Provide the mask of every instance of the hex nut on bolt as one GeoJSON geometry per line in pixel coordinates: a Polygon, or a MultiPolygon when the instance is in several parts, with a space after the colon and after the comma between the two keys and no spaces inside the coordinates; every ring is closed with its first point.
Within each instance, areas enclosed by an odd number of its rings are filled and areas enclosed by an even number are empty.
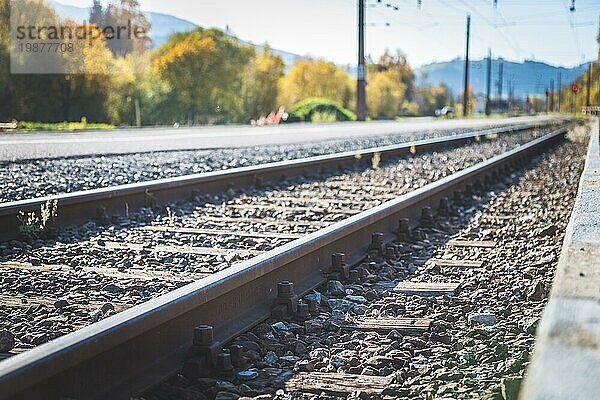
{"type": "Polygon", "coordinates": [[[293,283],[289,281],[282,281],[277,284],[277,297],[271,312],[273,318],[282,319],[292,316],[297,312],[298,296],[294,294],[294,290],[293,283]]]}
{"type": "Polygon", "coordinates": [[[327,274],[329,279],[340,280],[346,280],[350,278],[350,274],[348,264],[347,266],[346,260],[345,253],[338,252],[332,254],[332,264],[327,274]]]}
{"type": "Polygon", "coordinates": [[[240,345],[235,345],[235,344],[230,347],[229,352],[229,353],[231,357],[231,361],[233,365],[239,368],[242,368],[246,366],[246,361],[243,356],[243,347],[240,345]]]}
{"type": "Polygon", "coordinates": [[[194,328],[193,337],[193,343],[188,356],[184,364],[183,371],[183,375],[191,379],[194,379],[208,374],[209,370],[217,365],[217,356],[221,348],[220,342],[214,340],[213,333],[213,327],[208,325],[200,325],[194,328]]]}
{"type": "Polygon", "coordinates": [[[208,325],[200,325],[194,328],[193,344],[196,346],[207,346],[213,343],[214,338],[213,337],[213,327],[208,325]]]}
{"type": "Polygon", "coordinates": [[[302,301],[301,300],[298,304],[297,309],[296,316],[295,314],[295,319],[299,321],[304,321],[310,318],[309,305],[306,303],[302,301]]]}
{"type": "Polygon", "coordinates": [[[385,250],[384,239],[384,234],[380,232],[376,232],[372,234],[371,241],[370,250],[374,250],[378,252],[380,254],[384,254],[385,250]]]}
{"type": "Polygon", "coordinates": [[[193,337],[193,344],[190,353],[191,356],[196,356],[206,358],[206,364],[210,366],[214,366],[216,362],[217,356],[220,350],[221,346],[220,342],[214,340],[213,331],[213,327],[209,325],[200,325],[194,328],[193,337]]]}
{"type": "Polygon", "coordinates": [[[306,304],[307,303],[310,314],[315,315],[319,313],[319,308],[317,300],[313,298],[308,298],[310,299],[305,299],[306,304]]]}

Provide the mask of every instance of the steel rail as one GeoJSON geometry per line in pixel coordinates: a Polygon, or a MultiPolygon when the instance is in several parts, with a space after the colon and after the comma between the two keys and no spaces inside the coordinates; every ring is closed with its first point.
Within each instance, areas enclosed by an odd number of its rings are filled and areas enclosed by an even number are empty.
{"type": "Polygon", "coordinates": [[[178,371],[181,367],[192,344],[194,327],[203,324],[213,325],[216,340],[224,343],[268,316],[276,295],[276,283],[286,280],[294,282],[296,293],[304,293],[324,282],[323,272],[329,265],[332,252],[346,252],[349,263],[358,261],[367,249],[373,232],[383,232],[388,240],[392,240],[400,218],[417,218],[423,206],[435,208],[441,197],[462,189],[469,183],[491,174],[500,168],[528,161],[542,149],[562,140],[567,129],[564,127],[503,154],[478,164],[321,230],[145,303],[139,305],[72,333],[0,362],[0,399],[125,399],[138,394],[178,371]]]}
{"type": "Polygon", "coordinates": [[[190,199],[198,195],[220,193],[230,188],[244,188],[270,181],[278,181],[285,177],[318,173],[329,168],[341,168],[353,165],[369,165],[376,153],[383,160],[401,156],[412,152],[429,151],[443,146],[460,144],[478,138],[485,138],[491,135],[504,134],[554,125],[556,121],[546,124],[525,124],[482,130],[446,137],[422,140],[400,144],[305,158],[183,176],[88,190],[4,203],[0,203],[0,242],[19,238],[19,213],[40,213],[41,206],[54,201],[58,201],[58,215],[47,225],[57,227],[86,222],[95,216],[98,208],[103,208],[108,215],[123,215],[149,205],[163,204],[177,200],[190,199]]]}

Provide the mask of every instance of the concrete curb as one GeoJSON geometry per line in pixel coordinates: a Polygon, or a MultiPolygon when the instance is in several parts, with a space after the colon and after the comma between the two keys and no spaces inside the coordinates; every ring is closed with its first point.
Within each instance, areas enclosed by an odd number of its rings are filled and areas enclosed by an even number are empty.
{"type": "Polygon", "coordinates": [[[580,180],[578,195],[567,230],[550,298],[540,325],[534,355],[520,396],[521,400],[583,400],[600,399],[600,141],[600,126],[597,119],[592,126],[585,169],[580,180]]]}

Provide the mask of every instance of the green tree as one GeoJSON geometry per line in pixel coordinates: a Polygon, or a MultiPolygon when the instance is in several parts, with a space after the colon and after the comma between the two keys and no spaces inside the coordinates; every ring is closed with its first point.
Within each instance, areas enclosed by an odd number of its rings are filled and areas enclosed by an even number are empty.
{"type": "Polygon", "coordinates": [[[215,29],[204,30],[200,27],[195,30],[187,33],[173,35],[157,53],[153,61],[153,71],[168,83],[178,94],[180,100],[188,109],[189,121],[196,120],[202,123],[233,122],[241,120],[243,114],[241,97],[242,81],[243,72],[253,53],[252,48],[240,45],[236,40],[215,29]]]}
{"type": "Polygon", "coordinates": [[[107,100],[108,106],[107,110],[111,123],[118,125],[124,124],[134,126],[137,122],[137,109],[139,109],[141,122],[144,125],[161,125],[184,121],[186,117],[185,107],[180,102],[176,91],[164,80],[160,76],[148,72],[144,73],[138,73],[143,69],[141,65],[150,63],[151,55],[148,53],[140,55],[130,55],[116,59],[113,66],[116,73],[112,76],[110,89],[107,100]]]}

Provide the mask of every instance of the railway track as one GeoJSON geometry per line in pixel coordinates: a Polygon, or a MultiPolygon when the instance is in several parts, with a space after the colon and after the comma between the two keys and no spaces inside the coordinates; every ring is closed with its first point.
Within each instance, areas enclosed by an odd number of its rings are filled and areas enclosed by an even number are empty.
{"type": "MultiPolygon", "coordinates": [[[[72,300],[88,304],[98,315],[98,322],[3,361],[0,365],[0,398],[123,398],[140,393],[179,370],[188,356],[193,340],[198,344],[207,330],[197,326],[208,325],[212,327],[214,343],[209,346],[212,351],[269,315],[279,287],[280,312],[297,307],[294,296],[283,298],[289,285],[279,283],[286,281],[293,282],[294,292],[301,295],[325,281],[324,271],[348,277],[361,273],[351,268],[364,258],[364,248],[379,247],[396,236],[401,218],[401,236],[407,227],[402,218],[429,218],[426,207],[448,206],[447,197],[460,201],[460,190],[477,191],[544,148],[563,139],[566,128],[559,128],[544,136],[488,160],[458,171],[443,171],[414,183],[390,180],[388,176],[399,176],[398,171],[380,160],[416,151],[420,153],[441,144],[431,141],[384,149],[304,160],[269,170],[263,166],[242,169],[236,173],[208,174],[203,176],[153,183],[154,202],[188,195],[200,183],[211,187],[202,194],[204,202],[212,198],[200,215],[180,216],[169,214],[157,218],[158,225],[127,223],[135,234],[120,242],[106,240],[106,228],[97,229],[87,243],[94,243],[100,258],[112,256],[116,261],[133,250],[138,260],[106,271],[106,275],[132,274],[131,265],[142,259],[151,259],[156,266],[165,262],[155,254],[185,254],[171,271],[151,271],[146,278],[154,288],[162,283],[167,293],[131,308],[126,307],[152,297],[142,284],[134,292],[139,298],[125,302],[124,311],[105,319],[102,314],[112,314],[120,308],[108,301],[89,301],[84,295],[72,300]],[[382,167],[363,177],[355,171],[353,183],[330,176],[324,185],[301,181],[289,186],[290,174],[299,172],[324,174],[323,165],[340,167],[365,162],[372,167],[382,167]],[[262,189],[261,198],[217,196],[205,194],[250,183],[261,186],[274,177],[289,190],[262,189]],[[209,241],[210,236],[231,237],[222,248],[209,241]],[[152,235],[167,234],[166,244],[151,245],[152,235]],[[334,269],[330,266],[331,254],[345,252],[346,265],[336,255],[334,269]],[[190,236],[200,238],[191,246],[181,246],[183,236],[188,244],[190,236]],[[241,224],[234,230],[225,231],[229,223],[241,224]],[[364,203],[357,207],[353,198],[364,197],[364,203]],[[185,223],[186,218],[196,221],[193,227],[185,223]],[[379,184],[368,187],[365,182],[374,180],[379,184]],[[204,269],[203,265],[211,265],[214,269],[204,269]],[[289,175],[282,179],[283,170],[289,175]]],[[[82,204],[99,201],[104,208],[93,216],[99,221],[110,224],[108,214],[121,208],[124,200],[140,205],[147,191],[139,185],[127,185],[120,194],[108,189],[61,197],[63,212],[59,225],[88,218],[82,204]]],[[[19,206],[34,210],[47,199],[2,208],[6,217],[19,206]]],[[[94,287],[108,293],[106,299],[124,290],[116,285],[98,286],[94,287]]],[[[73,291],[68,277],[55,283],[54,290],[73,291]]],[[[49,267],[56,276],[67,272],[69,266],[55,265],[49,267]]],[[[473,135],[452,139],[444,144],[457,144],[477,137],[473,135]]],[[[32,272],[43,268],[38,259],[28,263],[32,272]]],[[[86,271],[79,259],[72,268],[86,271]]],[[[68,312],[70,304],[52,304],[68,312]]],[[[99,280],[99,271],[89,271],[99,280]]],[[[14,264],[14,269],[22,269],[23,265],[14,264]]]]}
{"type": "Polygon", "coordinates": [[[375,154],[383,161],[416,152],[427,152],[445,146],[459,145],[497,135],[515,134],[538,128],[557,126],[558,122],[554,121],[549,123],[536,125],[519,125],[476,131],[447,137],[421,140],[400,144],[287,161],[176,177],[103,188],[8,202],[0,204],[0,225],[4,227],[0,232],[0,242],[20,238],[19,228],[23,223],[18,219],[20,211],[26,215],[35,214],[40,217],[42,207],[54,202],[58,203],[59,213],[52,221],[51,227],[59,227],[71,224],[81,224],[97,216],[98,209],[103,209],[107,215],[125,215],[129,212],[145,207],[166,204],[172,201],[193,198],[197,195],[216,194],[224,192],[229,189],[244,189],[265,182],[276,182],[289,177],[304,175],[316,175],[324,171],[338,170],[348,167],[364,167],[370,165],[375,154]]]}
{"type": "Polygon", "coordinates": [[[234,191],[211,198],[171,205],[167,210],[156,207],[138,215],[115,221],[102,212],[93,223],[68,228],[53,241],[34,240],[30,243],[10,242],[8,246],[0,244],[0,268],[3,272],[1,300],[5,307],[0,313],[4,322],[0,327],[11,331],[16,340],[12,353],[19,353],[226,268],[239,261],[243,261],[425,185],[531,139],[535,134],[525,132],[496,140],[485,140],[465,146],[439,147],[437,152],[384,161],[374,169],[372,160],[367,170],[360,164],[340,172],[320,172],[317,178],[293,178],[261,188],[234,191]],[[445,169],[436,168],[437,164],[445,164],[445,169]]]}

